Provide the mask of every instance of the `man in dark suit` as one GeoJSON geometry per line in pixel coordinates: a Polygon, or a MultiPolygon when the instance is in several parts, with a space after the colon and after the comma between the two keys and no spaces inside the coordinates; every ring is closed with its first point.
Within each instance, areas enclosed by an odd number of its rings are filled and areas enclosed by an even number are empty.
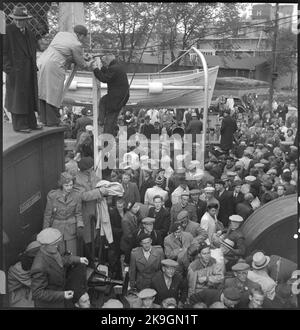
{"type": "Polygon", "coordinates": [[[206,211],[207,206],[207,202],[200,199],[199,197],[201,192],[200,189],[193,189],[191,190],[190,191],[190,198],[191,196],[190,203],[192,204],[196,207],[197,217],[198,221],[196,222],[200,223],[202,217],[206,211]]]}
{"type": "Polygon", "coordinates": [[[93,125],[93,120],[87,116],[87,109],[85,108],[84,107],[81,111],[82,116],[76,120],[75,126],[74,130],[76,135],[77,141],[78,141],[80,134],[85,131],[86,126],[89,125],[93,125]]]}
{"type": "Polygon", "coordinates": [[[149,213],[148,216],[155,219],[154,225],[154,229],[159,233],[162,239],[164,239],[167,235],[170,225],[170,215],[169,213],[163,205],[163,200],[161,196],[157,195],[153,198],[154,206],[149,209],[149,213]]]}
{"type": "Polygon", "coordinates": [[[14,22],[6,27],[6,34],[4,34],[3,53],[3,70],[6,74],[6,88],[5,105],[7,109],[12,115],[12,123],[14,131],[25,133],[29,133],[33,130],[40,129],[43,127],[38,126],[35,114],[38,110],[38,93],[36,55],[37,43],[33,33],[28,29],[27,24],[28,19],[33,18],[27,12],[26,6],[17,6],[9,16],[13,18],[14,22]]]}
{"type": "Polygon", "coordinates": [[[224,113],[224,118],[222,121],[221,128],[220,133],[221,131],[221,135],[220,148],[228,153],[231,148],[232,150],[233,145],[234,133],[238,130],[236,122],[230,115],[230,110],[225,110],[224,113]]]}
{"type": "Polygon", "coordinates": [[[125,207],[129,208],[128,207],[136,202],[140,202],[140,194],[136,183],[132,182],[130,182],[130,175],[126,173],[125,172],[122,176],[122,185],[124,189],[124,195],[123,197],[125,201],[125,207]]]}
{"type": "Polygon", "coordinates": [[[219,201],[220,205],[218,216],[218,220],[221,221],[225,228],[226,226],[227,228],[229,221],[229,216],[230,216],[234,213],[233,209],[234,205],[233,203],[232,192],[230,191],[226,191],[225,188],[225,182],[221,180],[216,180],[215,183],[216,193],[216,197],[219,201]]]}
{"type": "Polygon", "coordinates": [[[198,120],[197,115],[195,112],[192,115],[192,119],[188,125],[186,129],[186,133],[188,133],[192,134],[192,140],[194,144],[196,141],[196,135],[202,133],[202,130],[203,126],[202,121],[198,120]]]}
{"type": "Polygon", "coordinates": [[[241,191],[242,181],[238,180],[237,180],[233,182],[233,191],[232,195],[233,205],[233,211],[236,212],[236,208],[237,204],[242,203],[244,200],[244,196],[242,192],[241,191]]]}
{"type": "Polygon", "coordinates": [[[150,287],[157,291],[155,302],[160,305],[164,299],[172,297],[176,299],[177,302],[179,302],[179,306],[183,306],[186,300],[187,296],[187,284],[181,276],[175,271],[178,266],[178,262],[171,259],[165,259],[161,261],[162,267],[162,271],[157,272],[152,279],[150,287]]]}
{"type": "Polygon", "coordinates": [[[246,193],[244,196],[244,201],[236,205],[236,214],[239,215],[245,220],[251,215],[254,211],[251,205],[252,200],[253,202],[254,196],[250,193],[246,193]]]}
{"type": "Polygon", "coordinates": [[[126,104],[129,98],[129,85],[127,75],[123,68],[116,60],[114,55],[109,54],[102,57],[101,60],[103,65],[101,69],[97,68],[96,63],[92,64],[93,71],[96,78],[102,82],[107,84],[107,94],[101,97],[99,104],[99,122],[101,126],[104,125],[104,133],[115,135],[115,129],[117,125],[117,119],[119,114],[121,110],[126,104]]]}

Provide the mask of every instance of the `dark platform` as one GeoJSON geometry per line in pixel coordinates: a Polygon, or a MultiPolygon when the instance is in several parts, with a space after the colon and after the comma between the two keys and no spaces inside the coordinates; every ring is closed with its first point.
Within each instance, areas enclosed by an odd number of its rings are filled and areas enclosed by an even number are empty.
{"type": "Polygon", "coordinates": [[[34,239],[36,234],[42,229],[43,215],[46,203],[47,193],[52,189],[57,188],[57,182],[60,174],[64,167],[64,128],[59,127],[33,131],[28,134],[14,132],[11,124],[3,123],[3,130],[3,228],[9,239],[9,243],[4,248],[4,252],[5,268],[15,261],[18,254],[24,250],[29,242],[34,239]]]}

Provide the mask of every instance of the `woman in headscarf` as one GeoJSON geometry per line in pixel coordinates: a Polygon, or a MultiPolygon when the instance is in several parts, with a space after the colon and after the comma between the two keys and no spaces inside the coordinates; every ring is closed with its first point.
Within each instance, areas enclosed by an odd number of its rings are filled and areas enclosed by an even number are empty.
{"type": "MultiPolygon", "coordinates": [[[[46,228],[37,235],[37,241],[42,245],[34,260],[31,270],[31,288],[35,307],[46,308],[65,308],[67,300],[71,300],[74,295],[74,291],[64,289],[68,286],[68,279],[78,266],[76,266],[68,270],[67,267],[73,264],[88,264],[88,259],[77,256],[68,255],[63,257],[59,251],[59,243],[62,241],[63,237],[60,231],[54,228],[46,228]]],[[[86,271],[85,267],[79,266],[82,272],[86,271]]]]}
{"type": "Polygon", "coordinates": [[[59,184],[59,189],[51,190],[48,194],[46,208],[44,214],[44,221],[43,228],[51,227],[60,230],[63,236],[63,237],[60,243],[60,250],[62,254],[69,252],[77,256],[77,239],[82,237],[84,224],[82,218],[82,203],[80,194],[73,189],[73,176],[66,172],[62,172],[60,177],[59,184]]]}
{"type": "Polygon", "coordinates": [[[59,109],[63,100],[63,94],[66,69],[70,63],[74,63],[84,69],[88,69],[90,66],[90,62],[85,62],[83,55],[83,49],[82,45],[89,31],[83,25],[76,25],[74,28],[74,32],[58,32],[50,44],[46,51],[43,52],[38,61],[38,85],[40,105],[40,115],[42,123],[47,126],[57,126],[60,122],[60,118],[59,109]]]}

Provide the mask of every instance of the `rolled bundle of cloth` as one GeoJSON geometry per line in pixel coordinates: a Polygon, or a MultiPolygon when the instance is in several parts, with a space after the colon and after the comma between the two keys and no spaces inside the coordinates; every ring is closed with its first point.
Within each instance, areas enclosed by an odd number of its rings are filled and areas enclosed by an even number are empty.
{"type": "MultiPolygon", "coordinates": [[[[108,242],[110,245],[113,241],[112,230],[110,220],[108,208],[106,198],[103,198],[97,202],[97,220],[96,229],[100,229],[100,235],[103,236],[105,235],[108,242]]],[[[97,183],[96,187],[101,188],[105,188],[100,191],[105,191],[104,196],[117,196],[122,197],[124,193],[123,187],[120,183],[116,182],[111,182],[104,180],[102,180],[97,183]]]]}

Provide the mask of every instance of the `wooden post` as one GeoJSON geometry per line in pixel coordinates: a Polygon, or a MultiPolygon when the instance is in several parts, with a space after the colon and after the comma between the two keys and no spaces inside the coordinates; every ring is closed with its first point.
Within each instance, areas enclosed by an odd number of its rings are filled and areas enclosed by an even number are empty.
{"type": "Polygon", "coordinates": [[[272,54],[271,73],[270,81],[269,100],[269,108],[271,111],[272,107],[274,91],[274,82],[276,79],[276,77],[274,77],[274,73],[276,72],[276,57],[277,41],[278,25],[279,5],[280,4],[276,3],[275,19],[274,32],[274,36],[272,50],[272,54]]]}
{"type": "MultiPolygon", "coordinates": [[[[93,88],[93,93],[92,91],[93,99],[93,124],[94,146],[94,168],[98,177],[102,179],[101,160],[101,153],[99,153],[98,148],[99,133],[98,132],[98,102],[101,96],[101,92],[100,81],[98,81],[94,75],[95,74],[92,74],[93,88]]],[[[101,62],[99,57],[95,58],[97,64],[100,69],[101,66],[101,62]]]]}
{"type": "Polygon", "coordinates": [[[63,31],[72,32],[75,25],[85,25],[84,4],[83,2],[60,2],[59,5],[59,31],[63,31]]]}

